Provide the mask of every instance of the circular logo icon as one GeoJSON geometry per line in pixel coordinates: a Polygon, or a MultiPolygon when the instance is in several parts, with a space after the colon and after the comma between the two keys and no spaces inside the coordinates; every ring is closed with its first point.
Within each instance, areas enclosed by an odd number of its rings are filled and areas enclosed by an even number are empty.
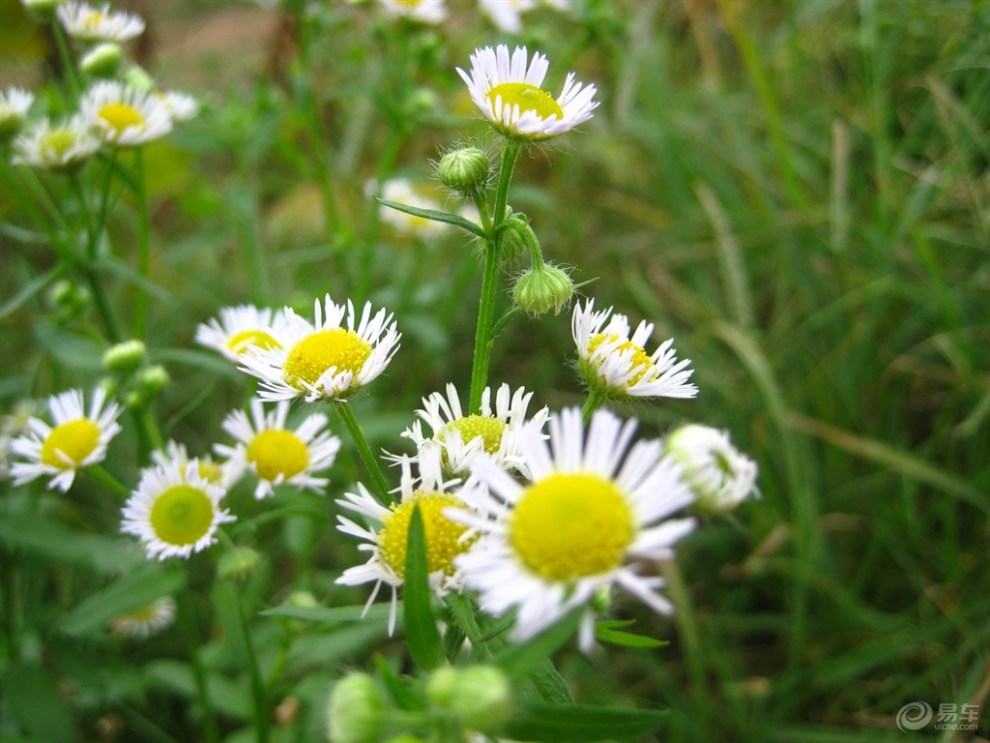
{"type": "Polygon", "coordinates": [[[896,725],[903,732],[920,730],[931,722],[933,715],[933,709],[927,702],[912,702],[903,706],[898,712],[896,716],[896,725]]]}

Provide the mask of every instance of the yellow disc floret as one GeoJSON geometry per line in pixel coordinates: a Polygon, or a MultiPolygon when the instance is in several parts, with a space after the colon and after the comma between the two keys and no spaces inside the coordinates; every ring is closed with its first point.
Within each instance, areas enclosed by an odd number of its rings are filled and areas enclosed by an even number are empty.
{"type": "Polygon", "coordinates": [[[504,106],[518,106],[520,114],[531,111],[544,120],[555,117],[559,120],[563,119],[564,113],[558,102],[546,92],[539,88],[530,84],[521,82],[507,82],[493,87],[488,91],[487,96],[491,104],[494,114],[496,98],[500,96],[504,106]]]}
{"type": "Polygon", "coordinates": [[[489,454],[496,454],[500,447],[503,434],[506,428],[506,424],[494,417],[479,415],[469,415],[450,422],[436,437],[442,442],[446,435],[453,431],[459,431],[462,441],[466,444],[479,436],[483,439],[484,450],[489,454]]]}
{"type": "Polygon", "coordinates": [[[551,475],[527,488],[522,495],[513,513],[510,526],[511,545],[524,564],[532,571],[550,580],[565,581],[607,572],[620,566],[624,555],[633,540],[634,530],[633,515],[625,497],[613,482],[591,473],[565,473],[551,475]]]}
{"type": "Polygon", "coordinates": [[[130,105],[120,102],[113,102],[102,107],[99,112],[99,117],[115,130],[118,135],[123,133],[126,129],[144,124],[145,120],[140,111],[130,105]]]}
{"type": "Polygon", "coordinates": [[[86,31],[91,33],[97,31],[106,18],[102,13],[96,12],[89,12],[82,18],[82,26],[86,31]]]}
{"type": "Polygon", "coordinates": [[[309,463],[309,453],[307,447],[296,434],[291,431],[282,429],[273,429],[260,432],[251,442],[247,448],[247,460],[255,464],[260,478],[274,482],[281,475],[284,481],[305,470],[309,463]]]}
{"type": "Polygon", "coordinates": [[[249,329],[231,335],[226,344],[228,349],[234,353],[240,355],[247,351],[250,347],[254,346],[264,350],[268,350],[274,348],[281,348],[281,345],[268,332],[258,329],[249,329]]]}
{"type": "Polygon", "coordinates": [[[306,390],[304,383],[313,387],[321,376],[331,368],[335,368],[338,373],[348,371],[356,376],[372,353],[372,346],[353,331],[339,328],[315,332],[300,341],[288,352],[284,365],[284,375],[286,382],[300,390],[306,390]]]}
{"type": "Polygon", "coordinates": [[[209,459],[200,459],[198,463],[197,471],[200,477],[214,484],[221,484],[223,481],[223,471],[220,465],[209,459]]]}
{"type": "MultiPolygon", "coordinates": [[[[632,369],[640,370],[629,379],[628,384],[635,385],[654,365],[651,358],[644,348],[626,339],[614,347],[611,353],[624,354],[631,354],[630,360],[632,369]]],[[[603,343],[615,343],[621,340],[619,336],[612,334],[599,333],[590,338],[588,346],[588,356],[592,355],[603,343]]]]}
{"type": "Polygon", "coordinates": [[[459,540],[469,527],[444,517],[442,510],[451,507],[464,507],[456,497],[444,493],[432,492],[417,492],[410,499],[393,507],[393,512],[385,521],[379,536],[378,545],[381,558],[398,577],[404,578],[409,526],[414,509],[418,505],[423,520],[426,543],[427,560],[429,573],[441,571],[447,575],[454,574],[453,558],[467,550],[476,539],[459,540]]]}
{"type": "Polygon", "coordinates": [[[45,464],[61,469],[68,469],[81,464],[97,447],[101,430],[97,424],[86,418],[80,418],[55,427],[44,441],[41,448],[41,461],[45,464]],[[67,462],[66,457],[71,461],[67,462]]]}
{"type": "Polygon", "coordinates": [[[160,494],[152,506],[150,516],[150,523],[157,537],[166,544],[177,546],[193,545],[207,534],[213,522],[215,507],[213,502],[203,490],[188,484],[172,486],[160,494]]]}
{"type": "Polygon", "coordinates": [[[57,157],[61,157],[72,147],[76,140],[76,136],[71,130],[65,129],[57,129],[52,131],[42,138],[40,145],[41,151],[45,153],[52,153],[57,157]]]}

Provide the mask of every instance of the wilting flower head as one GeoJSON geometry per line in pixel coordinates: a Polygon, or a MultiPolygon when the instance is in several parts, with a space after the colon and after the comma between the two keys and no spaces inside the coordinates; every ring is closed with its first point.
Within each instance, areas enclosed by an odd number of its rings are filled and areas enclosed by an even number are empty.
{"type": "Polygon", "coordinates": [[[84,93],[80,101],[81,116],[86,123],[104,142],[121,147],[137,146],[163,137],[171,131],[173,120],[166,105],[153,94],[115,81],[99,81],[84,93]]]}
{"type": "Polygon", "coordinates": [[[404,582],[408,531],[414,509],[419,508],[423,519],[430,585],[439,595],[459,585],[459,575],[452,559],[468,549],[473,540],[464,538],[468,528],[448,518],[449,512],[464,507],[458,497],[450,491],[461,481],[443,481],[440,448],[431,442],[421,449],[416,461],[419,471],[418,477],[412,473],[413,461],[409,457],[401,459],[400,502],[389,507],[380,505],[360,482],[357,493],[347,493],[336,503],[377,525],[365,527],[345,516],[338,516],[338,530],[364,540],[362,548],[371,552],[371,557],[366,564],[346,569],[337,582],[346,585],[357,585],[374,581],[375,585],[365,609],[371,606],[383,582],[392,587],[389,632],[394,630],[397,602],[397,590],[404,582]]]}
{"type": "Polygon", "coordinates": [[[694,496],[680,478],[679,468],[663,456],[659,441],[640,441],[630,447],[636,428],[635,421],[624,422],[605,409],[595,412],[585,433],[580,410],[574,408],[550,418],[548,443],[535,428],[525,427],[520,442],[530,474],[521,481],[483,455],[471,460],[472,477],[459,494],[470,509],[448,509],[445,514],[484,535],[472,549],[454,559],[467,586],[479,591],[481,609],[498,617],[518,607],[514,637],[522,639],[533,635],[578,607],[584,607],[579,643],[585,650],[593,644],[593,612],[591,600],[597,593],[618,584],[658,612],[669,613],[673,607],[657,591],[663,584],[662,578],[641,576],[637,562],[671,558],[673,545],[695,527],[692,519],[665,520],[672,514],[690,504],[694,496]]]}
{"type": "Polygon", "coordinates": [[[6,142],[20,131],[23,124],[29,108],[34,100],[34,96],[31,92],[15,87],[0,92],[0,143],[6,142]]]}
{"type": "Polygon", "coordinates": [[[112,12],[109,4],[104,4],[98,8],[83,2],[69,1],[59,6],[56,11],[58,18],[68,35],[79,40],[94,42],[124,42],[139,36],[145,29],[145,22],[136,15],[124,12],[112,12]]]}
{"type": "Polygon", "coordinates": [[[254,347],[240,358],[240,369],[260,379],[262,399],[279,400],[303,397],[308,401],[345,399],[380,375],[388,365],[399,344],[400,335],[390,314],[383,309],[373,314],[370,302],[366,303],[359,316],[350,300],[346,305],[336,305],[327,293],[323,302],[316,300],[314,309],[315,321],[311,323],[295,314],[291,308],[285,308],[285,320],[274,335],[275,345],[266,349],[254,347]]]}
{"type": "Polygon", "coordinates": [[[70,171],[82,164],[101,148],[101,141],[91,133],[86,124],[80,117],[76,116],[64,123],[57,125],[46,119],[41,120],[20,135],[14,142],[14,162],[38,168],[62,171],[70,171]]]}
{"type": "Polygon", "coordinates": [[[197,460],[191,460],[183,470],[175,460],[164,465],[155,465],[144,470],[138,486],[127,501],[122,511],[123,520],[121,531],[138,537],[144,545],[148,558],[164,559],[173,555],[185,558],[210,546],[215,542],[215,531],[221,523],[235,521],[234,517],[220,507],[220,500],[225,496],[225,489],[201,476],[197,460]]]}
{"type": "Polygon", "coordinates": [[[212,318],[207,323],[198,325],[195,338],[197,343],[215,349],[233,361],[237,361],[252,345],[262,349],[269,349],[279,345],[274,336],[278,334],[276,328],[282,321],[282,312],[275,313],[269,308],[260,309],[250,304],[221,308],[219,320],[212,318]]]}
{"type": "Polygon", "coordinates": [[[696,424],[688,424],[677,429],[665,438],[665,452],[681,466],[685,480],[694,491],[699,509],[710,513],[721,514],[732,510],[748,497],[756,493],[755,483],[758,472],[757,464],[733,447],[726,432],[707,426],[696,424]]]}
{"type": "Polygon", "coordinates": [[[420,23],[431,25],[441,24],[447,17],[447,11],[444,0],[379,0],[379,4],[388,18],[403,18],[420,23]]]}
{"type": "Polygon", "coordinates": [[[99,387],[93,393],[88,414],[85,409],[83,392],[79,390],[70,390],[51,397],[48,403],[54,426],[32,417],[28,421],[31,433],[11,442],[12,453],[27,460],[13,463],[11,470],[16,486],[46,475],[52,476],[48,487],[66,491],[71,487],[77,470],[102,461],[105,457],[108,444],[122,430],[116,420],[121,411],[115,403],[106,404],[106,391],[99,387]]]}
{"type": "Polygon", "coordinates": [[[561,93],[556,99],[541,88],[549,65],[547,58],[538,52],[529,63],[526,47],[517,47],[510,57],[508,46],[500,45],[495,49],[488,47],[476,50],[471,57],[472,66],[470,76],[458,67],[458,72],[468,86],[472,100],[493,126],[507,137],[530,141],[544,140],[566,132],[591,118],[592,112],[599,104],[594,99],[596,87],[576,82],[574,73],[568,74],[561,93]]]}
{"type": "Polygon", "coordinates": [[[612,307],[595,313],[593,298],[582,305],[575,305],[572,320],[572,331],[578,354],[580,371],[589,386],[603,388],[606,393],[614,396],[692,398],[698,394],[698,387],[688,382],[692,374],[689,359],[677,361],[672,339],[665,340],[651,355],[644,348],[653,333],[653,324],[642,321],[631,335],[628,318],[621,314],[612,315],[612,307]]]}
{"type": "Polygon", "coordinates": [[[285,484],[318,492],[329,482],[326,478],[315,477],[314,473],[327,469],[332,465],[341,442],[327,430],[328,418],[322,413],[312,413],[295,429],[287,428],[286,421],[290,403],[284,400],[277,403],[274,409],[266,413],[262,401],[254,398],[251,402],[251,417],[241,410],[232,411],[223,422],[223,429],[238,441],[237,446],[216,445],[215,451],[226,458],[231,468],[239,473],[249,470],[256,474],[259,480],[254,496],[260,499],[274,494],[274,486],[285,484]]]}

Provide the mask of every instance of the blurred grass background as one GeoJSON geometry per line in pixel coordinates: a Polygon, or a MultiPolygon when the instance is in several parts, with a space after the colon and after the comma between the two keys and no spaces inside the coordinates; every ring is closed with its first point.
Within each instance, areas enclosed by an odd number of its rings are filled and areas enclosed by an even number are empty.
{"type": "MultiPolygon", "coordinates": [[[[691,598],[669,624],[630,604],[616,606],[642,632],[671,640],[671,646],[652,652],[609,651],[607,663],[568,656],[561,663],[579,698],[671,707],[663,740],[901,741],[892,717],[907,701],[984,705],[990,686],[990,577],[986,554],[990,483],[990,137],[990,3],[958,0],[710,0],[589,2],[565,17],[544,8],[530,15],[519,41],[549,54],[551,90],[571,68],[598,86],[601,108],[580,131],[523,157],[510,203],[530,216],[548,258],[570,265],[599,304],[654,323],[694,363],[699,399],[625,408],[652,436],[688,419],[722,427],[759,462],[761,496],[730,521],[710,522],[679,549],[683,594],[691,598]]],[[[148,152],[155,232],[151,356],[169,366],[174,382],[158,406],[161,425],[200,453],[218,438],[221,418],[246,397],[246,381],[192,348],[194,328],[222,306],[246,301],[307,311],[322,293],[389,306],[405,336],[393,366],[358,410],[376,444],[395,450],[420,398],[452,381],[467,388],[478,286],[472,247],[456,233],[427,243],[398,235],[379,223],[366,195],[368,181],[402,173],[428,181],[439,147],[491,142],[455,73],[475,47],[507,39],[482,22],[473,3],[451,2],[452,19],[437,29],[408,32],[361,8],[326,3],[309,36],[285,13],[244,3],[160,0],[124,4],[149,18],[150,30],[136,54],[159,80],[202,98],[204,113],[148,152]]],[[[1,405],[94,381],[101,351],[81,327],[51,322],[42,293],[0,320],[1,405]]],[[[47,658],[52,678],[84,685],[75,665],[98,664],[129,679],[119,646],[75,647],[49,629],[102,579],[61,563],[46,549],[15,543],[17,559],[35,567],[28,602],[51,601],[22,635],[68,655],[47,658]]],[[[515,320],[496,344],[492,380],[534,388],[539,405],[580,404],[567,316],[515,320]]],[[[323,523],[298,519],[271,535],[271,572],[254,586],[259,609],[279,602],[294,588],[311,588],[327,605],[364,599],[331,583],[353,552],[323,523]]],[[[40,82],[47,44],[14,0],[2,0],[3,84],[40,82]]],[[[47,246],[17,243],[4,232],[0,305],[54,264],[47,246]]],[[[115,517],[96,518],[85,484],[79,503],[51,505],[58,518],[113,534],[115,517]]],[[[328,666],[354,660],[375,636],[320,644],[328,666]]],[[[298,658],[278,687],[286,694],[324,678],[298,658]]],[[[94,692],[72,702],[84,728],[106,711],[94,692]]],[[[363,474],[346,456],[335,467],[334,487],[343,489],[363,474]]],[[[114,226],[123,244],[136,227],[127,210],[117,209],[114,226]]],[[[132,287],[122,278],[113,285],[117,304],[129,307],[132,287]]],[[[123,456],[108,467],[134,482],[136,468],[123,456]]],[[[12,201],[0,193],[0,219],[16,223],[12,201]]]]}

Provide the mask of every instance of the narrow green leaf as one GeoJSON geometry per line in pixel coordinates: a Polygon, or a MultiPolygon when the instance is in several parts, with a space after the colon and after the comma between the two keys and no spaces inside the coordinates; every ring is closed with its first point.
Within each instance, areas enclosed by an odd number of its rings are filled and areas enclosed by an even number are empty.
{"type": "Polygon", "coordinates": [[[113,618],[147,605],[159,598],[179,592],[185,584],[185,571],[175,569],[165,569],[157,564],[146,563],[80,603],[61,620],[61,630],[75,637],[99,634],[113,618]]]}
{"type": "Polygon", "coordinates": [[[25,303],[35,295],[44,289],[50,283],[60,277],[64,271],[64,267],[58,266],[51,270],[37,277],[29,282],[18,292],[0,307],[0,319],[3,319],[18,309],[25,303]]]}
{"type": "Polygon", "coordinates": [[[560,705],[530,702],[525,705],[520,713],[510,720],[499,734],[518,740],[563,741],[595,741],[636,735],[655,730],[666,715],[666,711],[629,709],[616,707],[577,705],[560,705]]]}
{"type": "Polygon", "coordinates": [[[378,202],[387,207],[415,216],[434,221],[442,222],[456,226],[480,238],[486,238],[485,233],[479,226],[460,216],[435,210],[419,208],[397,202],[375,197],[378,202]]]}
{"type": "Polygon", "coordinates": [[[405,575],[403,590],[403,607],[408,643],[413,660],[422,669],[428,670],[436,667],[444,660],[443,647],[431,603],[431,593],[429,585],[425,530],[420,510],[416,505],[409,525],[405,575]]]}
{"type": "Polygon", "coordinates": [[[382,604],[373,604],[368,610],[367,614],[362,617],[364,606],[360,605],[330,608],[320,607],[304,607],[288,605],[277,606],[260,612],[262,616],[284,617],[308,621],[335,624],[362,621],[387,621],[390,607],[388,603],[382,604]]]}
{"type": "Polygon", "coordinates": [[[608,620],[597,623],[595,629],[596,638],[601,642],[631,648],[654,648],[666,646],[669,642],[650,637],[623,631],[618,628],[633,624],[634,620],[608,620]]]}
{"type": "Polygon", "coordinates": [[[401,709],[410,710],[420,710],[421,702],[383,656],[375,655],[374,662],[379,676],[392,698],[401,709]]]}
{"type": "Polygon", "coordinates": [[[555,652],[574,636],[577,630],[584,607],[580,607],[564,617],[556,623],[525,642],[512,646],[495,656],[494,663],[503,669],[512,680],[520,681],[526,678],[536,670],[555,652]]]}

